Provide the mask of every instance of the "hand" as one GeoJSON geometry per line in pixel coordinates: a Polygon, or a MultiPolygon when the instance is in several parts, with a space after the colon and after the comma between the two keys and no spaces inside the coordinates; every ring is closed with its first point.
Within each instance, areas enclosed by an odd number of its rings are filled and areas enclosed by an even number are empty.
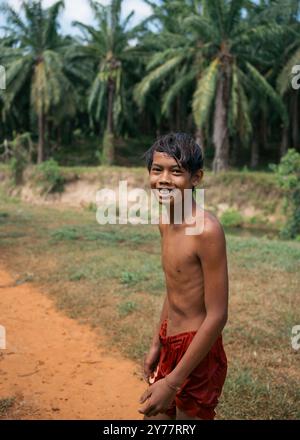
{"type": "Polygon", "coordinates": [[[153,373],[155,370],[159,361],[160,353],[161,349],[161,345],[153,345],[145,356],[144,358],[143,373],[144,379],[149,385],[149,378],[153,373]]]}
{"type": "Polygon", "coordinates": [[[147,403],[143,407],[138,410],[141,414],[148,416],[154,416],[161,412],[166,412],[170,405],[174,399],[176,394],[176,390],[172,390],[166,382],[165,378],[159,380],[150,386],[143,394],[140,399],[140,403],[144,403],[147,399],[147,403]]]}

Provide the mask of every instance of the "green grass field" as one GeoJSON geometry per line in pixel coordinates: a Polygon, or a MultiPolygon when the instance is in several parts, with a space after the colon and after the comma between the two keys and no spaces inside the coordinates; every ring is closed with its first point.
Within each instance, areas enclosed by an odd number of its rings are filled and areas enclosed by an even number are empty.
{"type": "MultiPolygon", "coordinates": [[[[157,226],[149,225],[98,225],[93,211],[62,207],[58,208],[29,205],[2,195],[0,202],[0,248],[8,267],[19,281],[26,280],[39,284],[40,290],[54,299],[56,306],[69,316],[91,326],[97,331],[105,332],[108,338],[123,354],[140,363],[151,341],[154,329],[159,317],[165,292],[164,278],[160,260],[160,237],[157,226]]],[[[224,331],[224,341],[229,365],[227,381],[218,410],[218,419],[291,419],[300,418],[299,352],[294,351],[291,346],[291,328],[300,322],[300,242],[270,240],[263,237],[241,237],[227,233],[227,241],[230,284],[230,299],[229,320],[224,331]]]]}

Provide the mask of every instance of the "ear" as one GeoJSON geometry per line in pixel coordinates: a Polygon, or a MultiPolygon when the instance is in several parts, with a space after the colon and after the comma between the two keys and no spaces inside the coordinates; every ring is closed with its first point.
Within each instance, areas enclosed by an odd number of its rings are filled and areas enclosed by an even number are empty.
{"type": "Polygon", "coordinates": [[[200,169],[198,170],[193,174],[191,178],[192,184],[192,185],[196,187],[201,181],[203,177],[204,172],[202,171],[204,170],[200,169]]]}

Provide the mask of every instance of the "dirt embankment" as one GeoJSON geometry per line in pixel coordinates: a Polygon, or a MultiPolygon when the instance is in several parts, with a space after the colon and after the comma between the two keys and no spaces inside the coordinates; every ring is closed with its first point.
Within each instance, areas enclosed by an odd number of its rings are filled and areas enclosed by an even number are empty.
{"type": "MultiPolygon", "coordinates": [[[[236,172],[232,171],[215,175],[206,171],[201,187],[204,191],[205,207],[219,216],[227,210],[238,210],[247,221],[261,224],[268,223],[270,227],[275,226],[284,221],[284,215],[282,211],[283,203],[283,194],[277,186],[274,175],[267,173],[236,172]]],[[[63,192],[52,192],[45,194],[41,194],[41,188],[32,178],[32,168],[25,172],[23,185],[14,187],[9,184],[9,171],[0,170],[0,184],[8,195],[20,197],[24,201],[37,204],[65,205],[75,207],[96,207],[96,195],[98,190],[106,188],[115,190],[117,199],[120,181],[126,181],[128,191],[135,188],[148,189],[148,171],[141,168],[105,167],[97,167],[89,169],[62,168],[62,174],[65,180],[63,192]]]]}

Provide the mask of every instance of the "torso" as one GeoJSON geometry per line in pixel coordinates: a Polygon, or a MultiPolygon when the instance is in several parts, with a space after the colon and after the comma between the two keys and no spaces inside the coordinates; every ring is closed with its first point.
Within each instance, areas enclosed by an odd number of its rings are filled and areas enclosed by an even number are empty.
{"type": "Polygon", "coordinates": [[[167,336],[189,331],[197,331],[205,318],[206,314],[204,299],[204,280],[201,262],[197,254],[197,246],[199,246],[199,241],[192,235],[186,235],[184,225],[163,225],[163,230],[161,242],[162,256],[162,265],[165,275],[169,307],[168,310],[168,317],[167,336]]]}

